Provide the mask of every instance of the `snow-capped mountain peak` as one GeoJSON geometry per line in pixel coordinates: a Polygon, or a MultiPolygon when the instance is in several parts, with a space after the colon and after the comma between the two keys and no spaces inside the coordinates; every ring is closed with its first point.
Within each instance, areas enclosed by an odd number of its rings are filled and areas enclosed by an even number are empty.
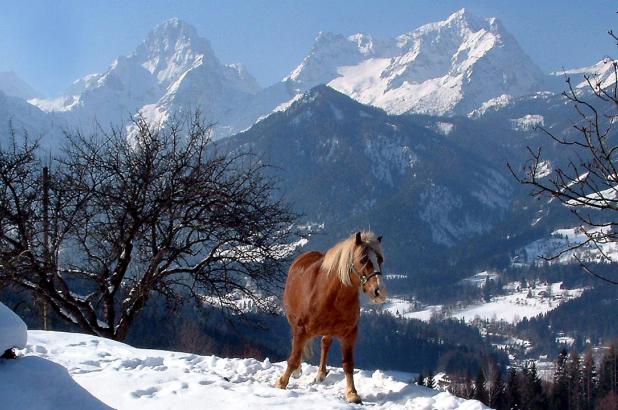
{"type": "Polygon", "coordinates": [[[538,91],[542,86],[544,76],[540,70],[521,49],[515,40],[496,18],[483,19],[461,9],[442,21],[427,24],[395,38],[377,40],[366,34],[356,34],[348,37],[321,32],[307,57],[284,80],[291,81],[297,89],[305,90],[320,83],[327,84],[361,102],[381,107],[390,113],[416,112],[430,114],[466,114],[490,99],[503,95],[520,96],[538,91]]]}
{"type": "MultiPolygon", "coordinates": [[[[236,116],[248,99],[261,89],[256,81],[241,64],[224,65],[219,61],[207,40],[199,36],[196,28],[174,17],[156,26],[130,55],[117,57],[109,67],[100,74],[89,75],[75,81],[68,91],[71,95],[65,95],[53,100],[32,99],[31,103],[46,111],[62,112],[71,122],[84,126],[95,119],[104,124],[118,124],[127,119],[128,115],[140,112],[152,121],[163,121],[174,113],[189,109],[200,109],[206,121],[228,124],[229,118],[236,116]]],[[[238,129],[231,127],[224,133],[229,134],[238,129]]]]}
{"type": "Polygon", "coordinates": [[[177,18],[172,18],[155,27],[148,35],[146,39],[136,49],[134,56],[146,70],[155,76],[160,84],[167,86],[177,80],[187,70],[206,61],[219,64],[208,40],[200,37],[194,27],[177,18]]]}
{"type": "Polygon", "coordinates": [[[291,81],[298,89],[307,90],[318,84],[325,84],[340,75],[338,67],[356,65],[368,58],[381,57],[391,54],[394,49],[394,40],[390,39],[385,40],[377,39],[368,34],[358,33],[347,37],[343,35],[325,32],[320,32],[316,38],[313,46],[306,58],[282,81],[291,81]]]}

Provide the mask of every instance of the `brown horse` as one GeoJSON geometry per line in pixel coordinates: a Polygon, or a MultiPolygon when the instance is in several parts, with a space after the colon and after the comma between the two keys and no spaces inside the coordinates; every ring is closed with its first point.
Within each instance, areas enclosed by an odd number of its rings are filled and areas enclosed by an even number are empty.
{"type": "Polygon", "coordinates": [[[283,389],[287,387],[291,374],[298,378],[301,372],[300,365],[304,347],[314,336],[322,336],[320,365],[314,382],[321,382],[327,375],[326,363],[328,353],[333,337],[339,338],[342,347],[343,365],[347,386],[346,397],[347,402],[362,403],[354,385],[353,376],[354,363],[353,352],[357,336],[360,313],[359,289],[366,293],[373,303],[384,303],[386,296],[386,290],[380,277],[383,260],[381,237],[377,237],[371,232],[359,232],[340,242],[323,254],[315,251],[301,254],[293,262],[289,270],[284,293],[284,303],[286,314],[292,330],[292,350],[287,363],[287,369],[277,382],[276,386],[283,389]]]}

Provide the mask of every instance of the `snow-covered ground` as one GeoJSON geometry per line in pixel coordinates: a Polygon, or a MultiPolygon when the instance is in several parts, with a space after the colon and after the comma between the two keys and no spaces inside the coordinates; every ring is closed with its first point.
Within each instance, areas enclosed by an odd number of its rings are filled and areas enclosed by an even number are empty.
{"type": "MultiPolygon", "coordinates": [[[[420,302],[407,300],[403,298],[391,298],[383,305],[382,309],[397,317],[427,321],[436,316],[463,319],[467,322],[471,322],[476,319],[504,321],[515,324],[524,318],[530,318],[557,308],[563,302],[580,297],[585,289],[581,288],[573,289],[561,289],[562,281],[550,284],[540,283],[524,287],[518,282],[511,282],[504,287],[508,294],[504,295],[491,297],[489,302],[470,305],[465,307],[445,310],[442,305],[425,306],[419,309],[420,302]]],[[[474,284],[484,283],[488,276],[492,281],[497,277],[495,273],[483,272],[466,279],[474,284]]]]}
{"type": "MultiPolygon", "coordinates": [[[[272,387],[286,364],[252,359],[232,359],[156,350],[139,349],[120,343],[88,335],[57,332],[29,331],[27,346],[16,360],[0,360],[0,394],[2,405],[12,409],[106,409],[110,407],[121,409],[185,409],[204,408],[233,409],[268,409],[272,408],[325,409],[363,408],[345,402],[343,396],[345,382],[341,368],[332,368],[323,384],[312,384],[317,367],[303,364],[303,376],[291,380],[288,390],[282,390],[272,387]]],[[[460,399],[448,393],[417,386],[411,383],[411,374],[396,372],[369,371],[359,370],[355,375],[356,386],[367,407],[378,409],[454,409],[471,410],[487,408],[477,401],[460,399]]]]}
{"type": "Polygon", "coordinates": [[[585,289],[581,288],[568,290],[566,289],[561,289],[562,282],[550,284],[537,284],[533,287],[521,287],[518,281],[507,285],[510,289],[508,295],[492,297],[489,302],[477,305],[473,305],[461,310],[453,312],[451,316],[457,318],[463,318],[465,321],[470,322],[477,318],[484,320],[502,320],[512,323],[516,323],[524,318],[530,318],[554,309],[566,301],[580,297],[585,289]]]}
{"type": "Polygon", "coordinates": [[[515,289],[510,294],[503,296],[492,297],[490,302],[472,306],[460,311],[453,312],[452,317],[461,318],[468,322],[473,321],[476,317],[482,320],[489,319],[502,320],[512,323],[516,323],[525,318],[530,318],[554,309],[564,302],[576,298],[580,297],[584,290],[583,288],[567,290],[560,288],[562,283],[559,282],[551,284],[540,284],[534,287],[515,289]]]}
{"type": "Polygon", "coordinates": [[[490,281],[495,281],[500,276],[496,272],[482,271],[468,278],[464,278],[461,282],[473,285],[477,287],[482,288],[490,281]]]}
{"type": "MultiPolygon", "coordinates": [[[[528,263],[541,263],[545,261],[541,257],[549,258],[558,255],[560,252],[586,242],[589,238],[586,234],[586,230],[581,227],[575,227],[571,228],[559,229],[552,232],[551,237],[537,240],[526,246],[523,250],[525,258],[528,263]]],[[[564,253],[549,263],[557,263],[564,264],[577,263],[576,257],[585,262],[595,262],[599,263],[608,262],[608,257],[613,261],[618,261],[618,242],[599,240],[596,245],[591,242],[580,247],[564,253]]],[[[603,234],[609,228],[601,227],[588,229],[588,235],[592,235],[603,234]]]]}
{"type": "Polygon", "coordinates": [[[531,131],[539,127],[544,127],[544,116],[537,114],[529,114],[522,117],[514,119],[511,119],[511,127],[515,130],[527,132],[527,131],[531,131]]]}
{"type": "Polygon", "coordinates": [[[27,329],[26,325],[20,317],[2,303],[0,301],[0,356],[7,350],[14,348],[23,348],[26,346],[27,336],[27,329]]]}
{"type": "MultiPolygon", "coordinates": [[[[394,316],[409,319],[416,319],[425,321],[429,321],[433,315],[440,314],[442,307],[441,305],[429,306],[425,306],[421,309],[417,310],[420,303],[400,297],[389,297],[383,305],[381,305],[378,309],[389,313],[394,316]]],[[[369,309],[376,309],[373,306],[369,309]]]]}

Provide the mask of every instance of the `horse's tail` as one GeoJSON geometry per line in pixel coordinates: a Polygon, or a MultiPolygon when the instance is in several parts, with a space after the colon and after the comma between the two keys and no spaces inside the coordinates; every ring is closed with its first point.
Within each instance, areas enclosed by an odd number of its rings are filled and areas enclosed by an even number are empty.
{"type": "Polygon", "coordinates": [[[311,359],[315,355],[315,351],[314,347],[313,338],[309,338],[305,343],[303,347],[302,352],[301,360],[303,361],[307,361],[311,359]]]}

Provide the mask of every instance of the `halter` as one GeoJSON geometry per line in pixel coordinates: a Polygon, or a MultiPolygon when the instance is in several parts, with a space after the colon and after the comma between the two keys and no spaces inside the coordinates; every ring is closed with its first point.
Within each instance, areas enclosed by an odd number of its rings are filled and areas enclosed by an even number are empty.
{"type": "Polygon", "coordinates": [[[354,267],[354,261],[352,260],[350,264],[350,268],[349,271],[354,273],[359,277],[360,283],[361,288],[363,288],[366,283],[373,277],[375,276],[382,275],[382,271],[375,271],[370,274],[366,276],[365,275],[361,275],[354,267]]]}

